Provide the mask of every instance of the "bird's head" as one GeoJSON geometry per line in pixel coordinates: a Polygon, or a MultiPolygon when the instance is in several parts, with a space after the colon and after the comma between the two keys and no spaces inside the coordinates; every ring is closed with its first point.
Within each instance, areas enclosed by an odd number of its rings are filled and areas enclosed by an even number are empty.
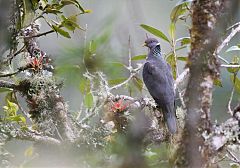
{"type": "Polygon", "coordinates": [[[143,46],[145,46],[149,48],[149,49],[153,49],[154,48],[158,45],[160,45],[160,44],[157,39],[153,38],[147,38],[144,43],[143,46]]]}

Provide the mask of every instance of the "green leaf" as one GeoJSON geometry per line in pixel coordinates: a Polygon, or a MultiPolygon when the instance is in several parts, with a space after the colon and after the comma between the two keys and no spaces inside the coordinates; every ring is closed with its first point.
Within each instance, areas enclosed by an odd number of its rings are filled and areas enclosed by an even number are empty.
{"type": "Polygon", "coordinates": [[[65,6],[65,5],[69,5],[73,4],[74,5],[78,8],[84,13],[85,13],[85,11],[78,1],[76,0],[62,0],[61,3],[62,4],[65,6]]]}
{"type": "MultiPolygon", "coordinates": [[[[175,51],[178,51],[183,49],[187,47],[188,46],[182,46],[177,48],[176,47],[175,51]]],[[[173,54],[173,51],[172,51],[168,53],[167,52],[166,57],[168,57],[173,54]]]]}
{"type": "Polygon", "coordinates": [[[171,39],[175,39],[175,32],[176,28],[175,23],[171,22],[169,29],[169,34],[171,38],[171,39]]]}
{"type": "MultiPolygon", "coordinates": [[[[234,56],[230,64],[231,65],[239,65],[239,58],[236,56],[234,56]]],[[[231,67],[232,68],[227,68],[228,72],[233,73],[237,73],[238,72],[240,68],[239,67],[235,68],[231,67]]]]}
{"type": "Polygon", "coordinates": [[[23,24],[22,22],[23,27],[25,27],[29,25],[33,21],[34,17],[34,7],[30,0],[24,0],[22,1],[23,3],[23,12],[22,16],[23,24]]]}
{"type": "Polygon", "coordinates": [[[40,0],[31,0],[32,6],[33,6],[33,10],[37,10],[38,6],[38,1],[40,0]]]}
{"type": "Polygon", "coordinates": [[[217,78],[217,79],[214,80],[214,85],[217,86],[222,87],[223,85],[222,86],[222,81],[221,80],[217,78]]]}
{"type": "Polygon", "coordinates": [[[141,60],[145,60],[147,56],[148,55],[136,55],[138,56],[134,56],[130,59],[134,61],[141,60]]]}
{"type": "Polygon", "coordinates": [[[121,83],[125,81],[126,80],[128,79],[126,78],[120,78],[116,79],[113,79],[108,81],[109,85],[116,85],[121,83]]]}
{"type": "Polygon", "coordinates": [[[83,78],[80,80],[79,89],[82,94],[84,94],[90,92],[90,81],[87,79],[83,78]]]}
{"type": "Polygon", "coordinates": [[[139,78],[135,76],[133,79],[133,82],[134,84],[140,92],[142,92],[143,86],[143,81],[139,78]]]}
{"type": "Polygon", "coordinates": [[[56,15],[57,14],[64,13],[60,11],[61,10],[51,8],[49,7],[48,7],[45,9],[46,13],[51,13],[56,15]]]}
{"type": "Polygon", "coordinates": [[[183,61],[187,61],[188,59],[188,57],[179,57],[178,55],[177,60],[183,61]]]}
{"type": "Polygon", "coordinates": [[[17,115],[17,113],[18,109],[19,109],[17,104],[12,102],[8,100],[7,101],[7,105],[5,106],[3,106],[3,108],[5,112],[7,117],[12,117],[17,115]]]}
{"type": "Polygon", "coordinates": [[[93,107],[93,96],[90,92],[88,93],[87,93],[85,97],[84,102],[85,107],[89,108],[93,107]]]}
{"type": "Polygon", "coordinates": [[[176,6],[175,6],[171,12],[170,16],[171,20],[171,22],[176,23],[176,22],[187,10],[187,5],[190,3],[186,2],[182,2],[184,3],[181,3],[176,6]]]}
{"type": "Polygon", "coordinates": [[[91,40],[89,44],[89,51],[92,53],[96,53],[97,47],[97,45],[95,41],[93,40],[91,40]]]}
{"type": "MultiPolygon", "coordinates": [[[[232,68],[227,68],[228,72],[233,73],[237,73],[240,69],[239,67],[234,68],[236,67],[234,67],[230,67],[232,68]]],[[[238,65],[240,64],[236,64],[230,63],[230,65],[238,65]]]]}
{"type": "Polygon", "coordinates": [[[63,15],[60,17],[63,19],[63,23],[62,21],[61,26],[63,26],[69,30],[72,31],[74,31],[76,28],[84,30],[84,29],[81,28],[77,23],[77,15],[73,15],[67,18],[63,15]]]}
{"type": "Polygon", "coordinates": [[[236,90],[236,92],[240,93],[240,79],[236,76],[234,74],[230,76],[231,80],[233,83],[236,90]]]}
{"type": "Polygon", "coordinates": [[[170,41],[164,33],[157,29],[153,27],[143,24],[140,25],[140,26],[149,32],[158,37],[170,43],[170,41]]]}
{"type": "Polygon", "coordinates": [[[240,165],[236,163],[230,163],[230,167],[233,168],[240,168],[240,165]]]}
{"type": "Polygon", "coordinates": [[[186,46],[182,46],[177,48],[176,47],[175,51],[178,51],[183,49],[187,47],[186,46]]]}
{"type": "Polygon", "coordinates": [[[190,44],[191,40],[190,37],[183,37],[178,39],[175,41],[180,41],[181,45],[182,46],[190,44]]]}
{"type": "Polygon", "coordinates": [[[0,93],[6,92],[10,92],[14,90],[13,89],[7,88],[0,88],[0,93]]]}
{"type": "Polygon", "coordinates": [[[232,46],[226,50],[226,52],[235,51],[240,51],[240,46],[238,45],[234,46],[232,46]]]}
{"type": "Polygon", "coordinates": [[[61,35],[67,38],[71,38],[71,37],[68,32],[67,32],[64,30],[58,27],[59,26],[52,25],[54,31],[55,31],[61,35]]]}
{"type": "Polygon", "coordinates": [[[26,118],[20,115],[15,115],[17,116],[11,116],[6,118],[6,120],[11,121],[18,122],[19,123],[20,122],[24,124],[26,124],[26,118]]]}

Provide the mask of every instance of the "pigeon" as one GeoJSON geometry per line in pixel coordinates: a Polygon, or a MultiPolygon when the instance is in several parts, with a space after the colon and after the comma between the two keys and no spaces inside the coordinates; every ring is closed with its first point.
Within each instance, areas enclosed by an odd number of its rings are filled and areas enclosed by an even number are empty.
{"type": "Polygon", "coordinates": [[[174,81],[172,73],[171,67],[164,59],[161,54],[161,49],[160,44],[157,39],[153,38],[148,38],[143,45],[149,48],[149,52],[147,56],[146,61],[144,65],[142,74],[143,76],[143,80],[151,96],[152,96],[156,103],[158,109],[160,108],[163,113],[163,116],[168,128],[169,132],[172,134],[176,133],[177,129],[176,117],[175,110],[175,100],[174,81]]]}

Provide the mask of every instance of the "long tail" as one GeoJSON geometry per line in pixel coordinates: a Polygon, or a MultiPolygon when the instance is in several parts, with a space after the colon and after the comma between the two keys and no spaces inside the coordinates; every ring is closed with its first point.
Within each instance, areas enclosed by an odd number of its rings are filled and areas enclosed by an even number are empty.
{"type": "Polygon", "coordinates": [[[172,104],[168,104],[164,106],[166,107],[161,110],[163,110],[164,120],[166,121],[167,125],[168,128],[171,134],[173,134],[177,132],[177,123],[176,119],[174,106],[173,104],[171,105],[172,104]]]}

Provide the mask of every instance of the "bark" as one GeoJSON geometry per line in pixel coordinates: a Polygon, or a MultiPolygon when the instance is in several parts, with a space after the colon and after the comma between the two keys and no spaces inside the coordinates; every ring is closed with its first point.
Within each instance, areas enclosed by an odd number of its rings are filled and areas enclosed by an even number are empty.
{"type": "Polygon", "coordinates": [[[190,76],[186,92],[185,98],[187,109],[186,122],[180,146],[177,152],[177,163],[178,167],[212,167],[216,166],[212,162],[212,158],[214,155],[214,150],[212,150],[210,145],[206,143],[203,134],[209,134],[211,131],[210,111],[212,100],[213,82],[219,75],[219,64],[217,57],[214,53],[217,48],[224,30],[226,29],[227,23],[225,19],[230,16],[228,12],[236,1],[228,0],[221,0],[217,1],[207,0],[202,0],[200,1],[194,1],[192,5],[192,27],[190,31],[191,37],[191,51],[189,55],[189,60],[187,66],[189,69],[190,76]]]}

